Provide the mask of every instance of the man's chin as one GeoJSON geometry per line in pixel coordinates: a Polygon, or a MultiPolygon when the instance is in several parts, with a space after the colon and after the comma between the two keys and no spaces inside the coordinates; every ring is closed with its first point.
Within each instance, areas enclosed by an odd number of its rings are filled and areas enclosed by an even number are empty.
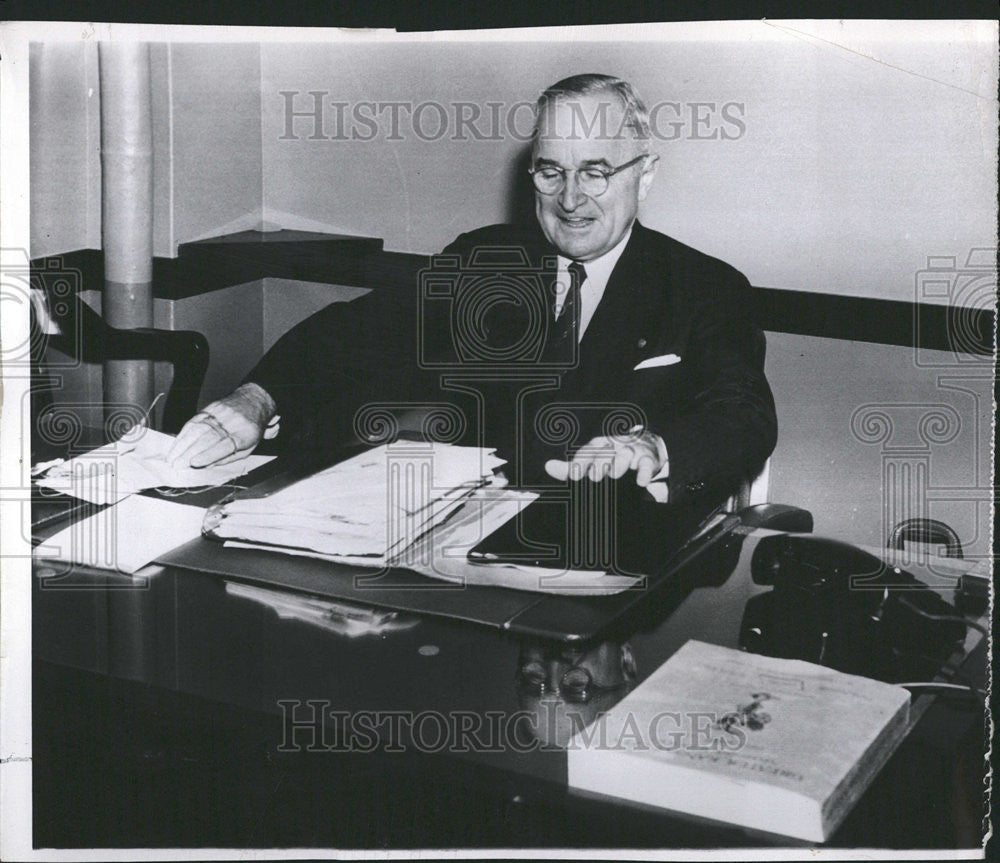
{"type": "Polygon", "coordinates": [[[594,236],[593,226],[586,230],[565,229],[561,227],[555,234],[554,243],[561,253],[568,257],[578,260],[587,260],[599,256],[602,247],[601,238],[594,236]]]}

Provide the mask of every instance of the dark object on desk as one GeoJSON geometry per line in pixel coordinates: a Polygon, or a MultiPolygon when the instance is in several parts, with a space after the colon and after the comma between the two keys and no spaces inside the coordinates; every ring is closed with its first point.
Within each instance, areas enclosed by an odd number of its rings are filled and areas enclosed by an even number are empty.
{"type": "MultiPolygon", "coordinates": [[[[929,545],[944,545],[946,558],[964,559],[964,553],[958,534],[948,525],[938,520],[922,518],[912,518],[900,522],[893,528],[887,541],[888,549],[903,550],[907,542],[913,542],[929,545]]],[[[956,587],[955,600],[957,609],[963,613],[968,612],[975,615],[983,614],[987,609],[989,602],[990,581],[988,576],[966,573],[959,577],[956,587]]]]}
{"type": "Polygon", "coordinates": [[[60,524],[72,518],[83,519],[97,512],[102,507],[67,495],[57,494],[42,496],[38,487],[32,485],[31,521],[32,543],[39,542],[49,535],[53,526],[60,524]]]}
{"type": "Polygon", "coordinates": [[[945,546],[945,556],[953,558],[964,558],[961,542],[956,532],[946,524],[935,519],[917,518],[911,518],[898,523],[891,532],[887,542],[887,547],[891,549],[903,550],[906,542],[916,542],[926,544],[939,544],[945,546]]]}
{"type": "Polygon", "coordinates": [[[660,609],[671,607],[668,594],[682,597],[704,577],[696,559],[711,550],[738,525],[738,519],[731,515],[713,531],[682,549],[666,568],[652,573],[637,587],[605,598],[541,594],[496,587],[475,587],[436,580],[404,570],[379,570],[347,566],[313,558],[292,556],[258,549],[229,548],[203,537],[192,541],[157,559],[158,563],[250,582],[292,589],[353,603],[483,624],[514,634],[557,641],[588,642],[602,638],[608,633],[629,627],[654,601],[660,609]]]}
{"type": "Polygon", "coordinates": [[[967,631],[955,608],[910,574],[848,543],[810,535],[782,534],[763,538],[755,549],[751,565],[754,583],[774,586],[774,590],[748,600],[741,629],[740,644],[747,649],[774,656],[805,659],[843,671],[892,680],[913,676],[918,680],[935,671],[962,642],[967,631]]]}
{"type": "Polygon", "coordinates": [[[661,572],[678,550],[716,513],[716,509],[665,506],[656,502],[642,489],[629,480],[605,480],[595,483],[586,481],[547,491],[468,552],[469,561],[486,565],[503,563],[561,569],[600,571],[642,577],[661,572]]]}
{"type": "Polygon", "coordinates": [[[991,583],[989,574],[967,573],[959,577],[956,587],[956,604],[960,611],[979,615],[988,611],[991,583]]]}
{"type": "MultiPolygon", "coordinates": [[[[244,581],[296,590],[351,603],[479,623],[515,634],[560,641],[592,641],[619,630],[642,615],[646,606],[669,607],[668,594],[681,596],[704,576],[701,567],[689,565],[696,558],[713,548],[740,523],[736,516],[730,516],[680,551],[668,564],[665,555],[658,567],[639,571],[645,577],[641,585],[613,596],[592,597],[542,594],[497,587],[474,587],[430,578],[405,570],[369,569],[257,549],[229,548],[202,536],[159,558],[156,562],[244,581]]],[[[367,447],[357,444],[341,447],[320,462],[306,450],[293,459],[277,459],[248,477],[248,489],[231,496],[240,499],[266,496],[330,464],[339,462],[367,447]]],[[[662,528],[668,508],[651,501],[640,506],[651,508],[657,518],[635,525],[630,536],[652,546],[663,541],[663,548],[671,548],[662,528]]],[[[674,531],[685,539],[693,535],[705,515],[687,506],[671,516],[674,531]]],[[[640,488],[623,486],[617,504],[636,507],[640,488]]],[[[587,483],[591,490],[609,484],[587,483]]],[[[734,559],[722,578],[731,572],[734,559]]],[[[720,573],[710,567],[712,578],[720,573]]],[[[646,557],[657,557],[656,549],[646,557]]],[[[681,543],[671,546],[675,552],[681,543]]]]}

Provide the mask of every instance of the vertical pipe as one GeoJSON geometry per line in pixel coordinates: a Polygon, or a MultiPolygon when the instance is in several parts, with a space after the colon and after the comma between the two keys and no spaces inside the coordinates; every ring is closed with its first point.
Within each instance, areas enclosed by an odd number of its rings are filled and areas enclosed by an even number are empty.
{"type": "MultiPolygon", "coordinates": [[[[105,268],[103,315],[108,325],[118,328],[152,327],[153,321],[152,266],[152,136],[149,57],[148,43],[121,43],[101,42],[100,48],[101,146],[102,180],[102,240],[105,268]]],[[[153,397],[153,362],[146,360],[106,360],[104,364],[104,395],[106,419],[123,405],[134,405],[148,410],[153,397]]]]}

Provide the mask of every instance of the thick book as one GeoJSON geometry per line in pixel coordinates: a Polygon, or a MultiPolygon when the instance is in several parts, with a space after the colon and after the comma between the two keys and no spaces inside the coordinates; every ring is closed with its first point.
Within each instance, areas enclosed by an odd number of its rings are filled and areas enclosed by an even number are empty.
{"type": "Polygon", "coordinates": [[[569,786],[811,842],[824,842],[841,822],[906,734],[909,714],[909,691],[897,686],[797,660],[777,659],[691,640],[651,676],[592,725],[579,729],[568,745],[569,786]]]}

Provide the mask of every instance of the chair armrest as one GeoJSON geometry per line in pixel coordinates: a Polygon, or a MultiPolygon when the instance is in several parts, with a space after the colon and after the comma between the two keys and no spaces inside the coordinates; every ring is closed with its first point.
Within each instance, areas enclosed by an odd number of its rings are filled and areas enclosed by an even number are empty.
{"type": "Polygon", "coordinates": [[[813,517],[809,511],[794,506],[781,504],[765,503],[744,508],[738,514],[741,524],[747,527],[763,528],[794,533],[811,533],[813,529],[813,517]]]}
{"type": "Polygon", "coordinates": [[[164,406],[162,427],[165,432],[177,432],[195,411],[209,361],[209,345],[204,335],[195,331],[181,330],[176,331],[151,328],[119,329],[110,326],[88,305],[76,296],[74,305],[77,326],[64,326],[64,334],[47,338],[49,345],[84,362],[101,363],[108,360],[142,360],[170,362],[173,368],[173,380],[164,406]]]}
{"type": "Polygon", "coordinates": [[[108,327],[105,345],[106,359],[147,359],[169,361],[173,368],[173,379],[164,403],[162,427],[165,432],[176,433],[196,411],[198,399],[207,369],[210,353],[207,339],[200,332],[185,330],[174,331],[150,328],[127,330],[108,327]]]}

